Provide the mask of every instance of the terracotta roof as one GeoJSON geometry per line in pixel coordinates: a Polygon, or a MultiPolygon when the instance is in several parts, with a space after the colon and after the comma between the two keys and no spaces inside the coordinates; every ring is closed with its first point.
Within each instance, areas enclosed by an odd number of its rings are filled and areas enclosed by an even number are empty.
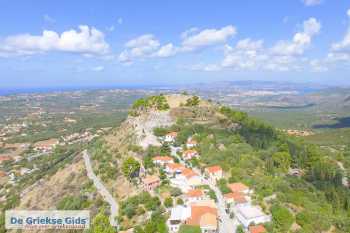
{"type": "Polygon", "coordinates": [[[215,173],[223,170],[222,169],[220,166],[210,166],[212,167],[208,167],[207,166],[206,171],[210,173],[215,173]]]}
{"type": "Polygon", "coordinates": [[[262,225],[259,225],[255,226],[249,226],[249,232],[252,233],[263,233],[267,232],[264,226],[262,225]]]}
{"type": "Polygon", "coordinates": [[[194,153],[198,153],[197,152],[196,150],[188,150],[184,151],[185,156],[186,155],[194,153]]]}
{"type": "Polygon", "coordinates": [[[171,163],[166,165],[167,168],[172,170],[181,169],[181,170],[186,168],[181,164],[177,163],[171,163]]]}
{"type": "Polygon", "coordinates": [[[144,178],[142,179],[144,180],[142,180],[144,184],[149,184],[157,182],[161,181],[160,180],[158,176],[148,176],[144,178]]]}
{"type": "Polygon", "coordinates": [[[240,203],[246,203],[247,201],[247,200],[243,194],[241,193],[227,193],[229,194],[225,194],[224,197],[226,199],[233,199],[235,202],[240,203]]]}
{"type": "Polygon", "coordinates": [[[3,171],[0,171],[0,177],[5,177],[6,175],[7,174],[3,171]]]}
{"type": "Polygon", "coordinates": [[[182,176],[183,174],[186,178],[190,178],[194,176],[199,175],[197,173],[192,170],[188,168],[186,168],[182,170],[182,176]]]}
{"type": "Polygon", "coordinates": [[[13,159],[9,156],[0,156],[0,162],[5,161],[11,160],[13,159]]]}
{"type": "Polygon", "coordinates": [[[151,159],[154,161],[173,161],[173,158],[169,156],[155,156],[155,157],[151,159]]]}
{"type": "Polygon", "coordinates": [[[191,216],[188,220],[187,218],[186,224],[190,225],[199,226],[210,226],[217,227],[217,209],[206,206],[191,206],[191,216]]]}
{"type": "Polygon", "coordinates": [[[233,193],[238,192],[242,192],[249,189],[250,188],[242,183],[231,183],[233,184],[229,184],[228,186],[233,193]]]}
{"type": "Polygon", "coordinates": [[[187,139],[187,144],[197,144],[197,141],[193,139],[189,139],[188,141],[187,139]]]}
{"type": "Polygon", "coordinates": [[[204,195],[204,192],[200,189],[193,189],[189,191],[186,193],[187,198],[188,197],[200,197],[204,195]]]}
{"type": "Polygon", "coordinates": [[[177,132],[171,132],[167,133],[167,136],[176,137],[177,136],[177,132]]]}

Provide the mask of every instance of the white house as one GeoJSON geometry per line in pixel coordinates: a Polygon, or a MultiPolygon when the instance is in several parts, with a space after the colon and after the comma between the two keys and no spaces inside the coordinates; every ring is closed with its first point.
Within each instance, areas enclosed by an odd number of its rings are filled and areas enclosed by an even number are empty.
{"type": "Polygon", "coordinates": [[[166,134],[164,138],[165,143],[166,142],[170,142],[168,143],[173,142],[174,142],[177,136],[177,132],[171,132],[167,134],[166,134]]]}
{"type": "Polygon", "coordinates": [[[203,190],[199,189],[193,189],[189,190],[185,195],[187,204],[188,203],[192,203],[204,200],[205,198],[205,194],[203,190]]]}
{"type": "Polygon", "coordinates": [[[240,205],[235,208],[234,209],[235,215],[239,222],[246,228],[251,224],[259,224],[269,222],[271,221],[271,215],[266,214],[258,207],[250,205],[240,205]]]}
{"type": "Polygon", "coordinates": [[[239,183],[232,183],[227,185],[228,187],[231,191],[231,192],[236,193],[242,193],[246,195],[252,194],[252,190],[247,186],[245,184],[241,183],[237,182],[239,183]]]}
{"type": "Polygon", "coordinates": [[[210,181],[210,182],[214,183],[218,180],[222,179],[223,177],[223,171],[221,167],[219,166],[213,166],[205,168],[205,173],[208,177],[210,181]]]}
{"type": "Polygon", "coordinates": [[[156,157],[152,158],[153,163],[157,165],[163,166],[169,163],[174,163],[174,161],[172,157],[168,156],[154,156],[156,157]]]}
{"type": "Polygon", "coordinates": [[[197,141],[191,138],[189,138],[186,143],[186,147],[189,149],[190,149],[197,146],[198,142],[197,144],[197,141]]]}
{"type": "Polygon", "coordinates": [[[176,174],[175,178],[171,178],[170,181],[171,185],[179,188],[185,193],[192,189],[196,188],[195,187],[203,184],[201,177],[196,173],[192,170],[187,168],[185,168],[181,170],[181,173],[177,174],[176,174]]]}
{"type": "Polygon", "coordinates": [[[191,149],[190,150],[186,150],[184,151],[182,156],[184,160],[189,160],[193,158],[197,158],[199,157],[199,153],[195,150],[191,149]]]}
{"type": "Polygon", "coordinates": [[[179,228],[181,224],[185,222],[185,220],[189,218],[191,215],[191,209],[192,208],[180,205],[171,209],[171,213],[169,218],[167,222],[168,228],[171,233],[175,233],[179,231],[179,228]]]}
{"type": "Polygon", "coordinates": [[[177,163],[167,163],[165,166],[165,172],[168,174],[172,175],[176,174],[180,174],[185,168],[185,166],[181,164],[177,163]]]}

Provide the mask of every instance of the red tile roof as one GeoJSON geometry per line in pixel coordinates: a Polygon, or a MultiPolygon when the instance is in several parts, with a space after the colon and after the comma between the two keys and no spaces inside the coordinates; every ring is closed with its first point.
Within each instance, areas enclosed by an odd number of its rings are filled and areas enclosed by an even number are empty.
{"type": "Polygon", "coordinates": [[[176,137],[177,136],[177,132],[171,132],[167,133],[167,136],[176,137]]]}
{"type": "Polygon", "coordinates": [[[173,158],[169,156],[155,156],[155,157],[151,159],[154,161],[173,161],[173,158]]]}
{"type": "Polygon", "coordinates": [[[243,194],[241,193],[227,193],[229,194],[225,194],[224,197],[226,199],[232,199],[235,201],[233,202],[240,203],[246,203],[247,201],[247,200],[243,194]]]}
{"type": "Polygon", "coordinates": [[[250,188],[242,183],[231,183],[233,184],[229,184],[228,186],[233,193],[238,192],[243,192],[249,189],[250,188]]]}
{"type": "Polygon", "coordinates": [[[208,167],[207,166],[206,171],[210,173],[215,173],[223,170],[222,169],[220,166],[210,166],[212,167],[208,167]]]}
{"type": "Polygon", "coordinates": [[[146,177],[141,181],[145,184],[149,184],[153,183],[158,182],[160,181],[159,177],[155,176],[148,176],[146,177]]]}
{"type": "Polygon", "coordinates": [[[171,170],[175,170],[179,169],[177,170],[182,170],[186,168],[181,164],[177,163],[169,163],[171,164],[167,164],[166,167],[171,170]]]}
{"type": "Polygon", "coordinates": [[[191,216],[188,220],[187,218],[186,224],[196,226],[204,226],[213,225],[217,226],[217,209],[206,206],[191,206],[191,216]]]}
{"type": "Polygon", "coordinates": [[[192,170],[188,168],[186,168],[182,170],[182,176],[183,174],[186,178],[190,178],[194,176],[199,175],[197,173],[192,170]]]}
{"type": "Polygon", "coordinates": [[[195,189],[188,191],[186,194],[187,197],[200,197],[204,195],[204,192],[200,189],[195,189]]]}
{"type": "Polygon", "coordinates": [[[259,225],[255,226],[249,226],[249,232],[252,233],[263,233],[267,232],[264,226],[262,225],[259,225]]]}

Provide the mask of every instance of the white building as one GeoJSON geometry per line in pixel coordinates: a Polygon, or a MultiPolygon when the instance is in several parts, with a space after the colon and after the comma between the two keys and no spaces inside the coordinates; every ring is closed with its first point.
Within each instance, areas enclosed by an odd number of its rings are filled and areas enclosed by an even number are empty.
{"type": "Polygon", "coordinates": [[[235,208],[234,209],[235,215],[239,222],[246,228],[251,224],[257,224],[269,222],[271,221],[271,215],[266,214],[258,207],[250,205],[239,205],[235,208]]]}
{"type": "Polygon", "coordinates": [[[177,136],[177,132],[171,132],[167,134],[166,134],[164,138],[164,141],[170,143],[170,142],[174,142],[177,136]]]}
{"type": "Polygon", "coordinates": [[[184,223],[186,219],[188,219],[191,215],[191,209],[192,208],[180,205],[171,209],[171,212],[170,217],[167,222],[168,227],[170,232],[173,233],[174,233],[178,232],[179,228],[180,227],[182,223],[184,223]]]}

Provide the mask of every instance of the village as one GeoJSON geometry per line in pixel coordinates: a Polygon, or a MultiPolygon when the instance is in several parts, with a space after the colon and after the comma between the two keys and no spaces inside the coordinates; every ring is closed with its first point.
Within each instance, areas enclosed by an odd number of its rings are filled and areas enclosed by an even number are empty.
{"type": "MultiPolygon", "coordinates": [[[[259,233],[267,232],[263,224],[271,221],[271,215],[264,213],[261,207],[253,204],[252,195],[254,191],[244,184],[239,182],[228,184],[229,193],[223,194],[218,187],[218,182],[225,177],[223,169],[217,165],[206,167],[203,170],[191,165],[190,160],[201,156],[196,149],[197,141],[191,137],[188,139],[186,144],[181,147],[177,147],[173,145],[177,136],[177,132],[170,132],[163,137],[159,138],[160,142],[169,144],[171,148],[171,154],[163,156],[155,156],[152,160],[159,170],[165,173],[170,182],[170,185],[181,190],[183,203],[174,206],[168,210],[170,216],[166,223],[170,233],[177,233],[182,225],[199,226],[202,233],[232,233],[236,232],[259,233]]],[[[143,189],[148,192],[154,193],[161,183],[161,178],[157,175],[145,175],[142,180],[143,189]]]]}

